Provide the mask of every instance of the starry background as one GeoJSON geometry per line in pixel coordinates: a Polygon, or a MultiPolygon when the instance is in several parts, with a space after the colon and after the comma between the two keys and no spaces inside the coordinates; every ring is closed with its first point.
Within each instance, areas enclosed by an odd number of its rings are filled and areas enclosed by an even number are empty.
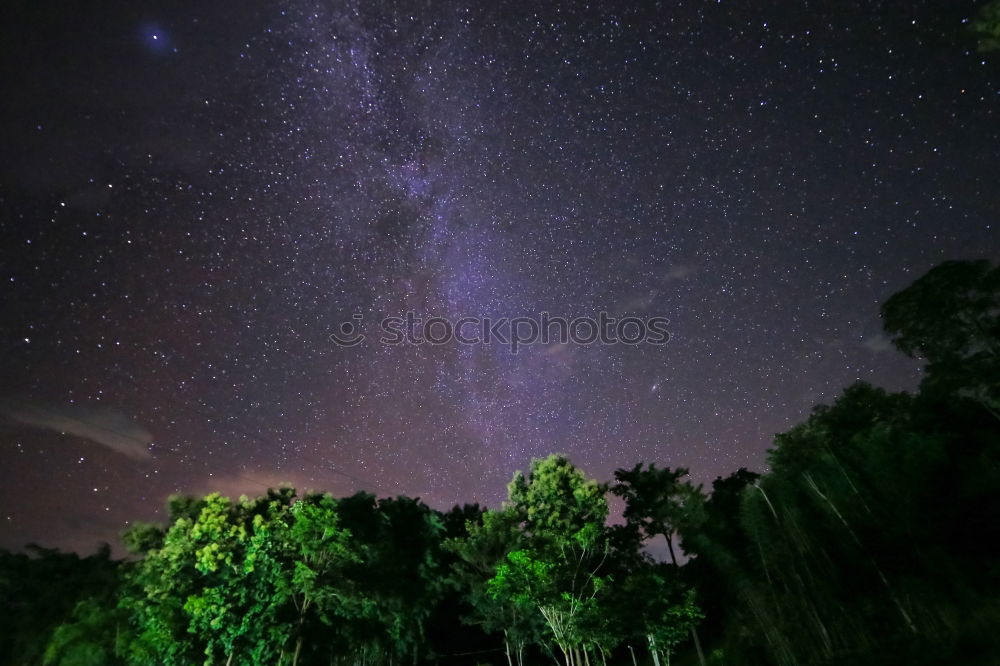
{"type": "Polygon", "coordinates": [[[255,493],[280,482],[345,494],[358,489],[415,495],[440,509],[465,500],[498,505],[511,474],[535,456],[562,451],[600,479],[639,460],[689,467],[700,482],[743,466],[762,471],[771,439],[859,378],[896,390],[915,387],[920,367],[889,349],[877,316],[880,303],[944,258],[999,257],[1000,57],[978,54],[965,26],[979,2],[683,2],[634,3],[375,1],[251,1],[236,3],[12,2],[0,10],[3,87],[0,128],[0,547],[34,542],[87,551],[134,519],[155,519],[167,494],[177,492],[255,493]],[[666,346],[537,345],[512,356],[505,346],[334,346],[328,335],[357,313],[366,326],[409,309],[426,316],[632,315],[669,317],[672,340],[666,346]]]}

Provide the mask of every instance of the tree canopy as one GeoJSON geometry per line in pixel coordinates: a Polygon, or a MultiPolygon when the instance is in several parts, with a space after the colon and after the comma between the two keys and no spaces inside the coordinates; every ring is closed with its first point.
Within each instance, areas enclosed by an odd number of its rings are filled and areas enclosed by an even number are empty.
{"type": "Polygon", "coordinates": [[[115,562],[107,547],[86,558],[33,546],[18,554],[0,552],[0,594],[7,612],[0,628],[0,664],[108,665],[359,665],[561,662],[565,666],[616,663],[796,664],[992,664],[1000,652],[1000,573],[994,544],[1000,543],[1000,420],[997,416],[1000,271],[986,262],[946,262],[888,300],[882,311],[887,334],[902,352],[927,361],[923,382],[916,393],[893,393],[859,381],[830,404],[817,406],[803,422],[776,436],[763,474],[741,469],[712,483],[710,493],[692,481],[686,468],[643,463],[616,471],[610,484],[594,479],[561,454],[532,461],[528,471],[514,473],[504,505],[490,509],[468,504],[443,513],[409,497],[379,498],[363,491],[343,498],[279,487],[259,497],[171,497],[163,524],[134,524],[122,537],[131,557],[115,562]],[[658,561],[647,545],[660,537],[667,541],[666,561],[658,561]],[[622,516],[609,515],[609,496],[623,500],[622,516]]]}

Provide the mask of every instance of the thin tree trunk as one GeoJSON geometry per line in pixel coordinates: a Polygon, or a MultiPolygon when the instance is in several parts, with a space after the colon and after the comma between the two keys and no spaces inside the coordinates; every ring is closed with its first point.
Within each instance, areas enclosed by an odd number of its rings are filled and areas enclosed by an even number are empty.
{"type": "Polygon", "coordinates": [[[652,635],[648,635],[649,647],[650,652],[653,658],[654,666],[661,666],[658,653],[656,648],[656,644],[655,640],[652,635]]]}
{"type": "Polygon", "coordinates": [[[508,666],[513,666],[512,660],[509,639],[508,632],[505,628],[504,633],[504,637],[505,653],[507,658],[508,666]]]}
{"type": "Polygon", "coordinates": [[[672,563],[675,567],[679,566],[676,558],[675,553],[672,542],[672,536],[668,534],[664,533],[672,563]]]}
{"type": "MultiPolygon", "coordinates": [[[[692,626],[690,631],[699,661],[700,666],[706,666],[706,661],[696,628],[692,626]]],[[[669,650],[667,651],[668,659],[668,666],[669,666],[669,650]]]]}
{"type": "Polygon", "coordinates": [[[633,646],[629,645],[628,644],[628,648],[630,652],[632,658],[633,666],[638,666],[633,646]]]}
{"type": "MultiPolygon", "coordinates": [[[[693,626],[690,631],[696,650],[698,657],[700,666],[707,666],[698,635],[696,630],[693,626]]],[[[679,567],[673,546],[673,540],[671,535],[664,533],[672,563],[675,567],[679,567]]],[[[669,660],[669,651],[668,654],[668,662],[669,660]]]]}
{"type": "Polygon", "coordinates": [[[584,658],[584,662],[585,666],[590,666],[589,654],[586,644],[583,648],[584,658]]]}
{"type": "Polygon", "coordinates": [[[296,645],[293,657],[292,666],[297,666],[302,646],[303,641],[301,636],[299,636],[296,641],[296,645]]]}
{"type": "Polygon", "coordinates": [[[226,666],[230,666],[231,662],[232,662],[234,653],[232,652],[231,651],[227,659],[226,666]]]}

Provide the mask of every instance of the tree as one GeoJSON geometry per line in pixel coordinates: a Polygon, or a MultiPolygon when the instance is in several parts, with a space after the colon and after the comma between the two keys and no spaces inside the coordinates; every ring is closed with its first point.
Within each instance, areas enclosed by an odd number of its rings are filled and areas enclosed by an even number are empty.
{"type": "MultiPolygon", "coordinates": [[[[237,504],[215,493],[197,501],[171,499],[171,514],[177,517],[160,539],[149,525],[138,526],[125,538],[129,544],[152,547],[130,577],[130,586],[121,605],[132,614],[139,633],[132,650],[132,663],[193,663],[199,650],[207,663],[282,663],[288,656],[291,666],[297,666],[304,652],[320,649],[309,637],[332,633],[330,627],[354,615],[365,602],[359,599],[352,582],[344,575],[348,567],[361,560],[349,532],[341,527],[334,497],[314,493],[297,500],[294,489],[282,488],[255,499],[242,498],[237,504]]],[[[327,650],[345,649],[327,638],[327,650]]]]}
{"type": "Polygon", "coordinates": [[[599,647],[602,657],[609,646],[597,644],[594,626],[604,619],[599,600],[609,581],[603,572],[610,547],[605,526],[608,511],[604,485],[588,479],[563,456],[553,455],[545,459],[533,460],[528,477],[518,471],[509,485],[507,508],[519,526],[523,541],[518,549],[508,553],[506,561],[497,566],[495,575],[488,583],[489,594],[520,609],[537,609],[545,620],[554,641],[563,653],[566,666],[589,664],[589,651],[599,647]]]}
{"type": "Polygon", "coordinates": [[[686,639],[702,615],[695,601],[694,590],[682,582],[676,567],[653,562],[648,558],[644,558],[617,580],[613,592],[616,598],[613,608],[623,626],[620,630],[623,636],[633,641],[638,640],[647,644],[655,666],[661,666],[661,656],[665,657],[666,666],[670,664],[670,656],[676,646],[686,639]]]}
{"type": "MultiPolygon", "coordinates": [[[[130,618],[132,637],[127,647],[127,661],[138,666],[157,663],[166,666],[181,666],[197,663],[204,659],[205,643],[196,635],[188,632],[189,618],[183,607],[189,596],[199,593],[199,573],[195,566],[197,546],[191,533],[196,517],[189,512],[174,519],[164,532],[162,542],[141,554],[145,557],[128,570],[124,579],[119,606],[130,618]]],[[[125,542],[135,546],[155,545],[157,540],[138,535],[134,537],[126,533],[125,542]]],[[[148,526],[141,526],[144,535],[149,532],[148,526]]]]}
{"type": "MultiPolygon", "coordinates": [[[[640,463],[630,470],[620,469],[615,472],[616,483],[612,488],[612,492],[626,500],[624,517],[647,540],[662,534],[666,541],[672,565],[679,567],[674,547],[674,539],[681,526],[690,519],[691,511],[700,495],[700,489],[683,479],[688,476],[688,470],[684,468],[671,469],[667,468],[658,469],[653,463],[644,468],[640,463]]],[[[695,625],[691,623],[688,627],[698,655],[700,663],[704,665],[705,661],[695,625]]],[[[653,644],[650,649],[655,651],[653,644]]]]}
{"type": "Polygon", "coordinates": [[[424,644],[426,623],[444,592],[446,584],[446,574],[441,549],[444,526],[440,514],[416,499],[401,496],[378,501],[378,510],[384,522],[380,540],[373,545],[372,571],[378,583],[374,586],[383,623],[392,652],[400,658],[408,657],[413,663],[417,662],[424,644]]]}
{"type": "Polygon", "coordinates": [[[636,526],[647,539],[661,535],[665,538],[672,564],[678,566],[674,545],[674,539],[680,527],[687,518],[690,504],[698,491],[691,483],[681,480],[688,476],[688,470],[684,468],[673,470],[666,468],[658,469],[653,463],[645,467],[640,463],[630,470],[620,469],[615,472],[616,483],[610,491],[626,501],[624,516],[627,521],[636,526]]]}
{"type": "Polygon", "coordinates": [[[344,527],[350,530],[361,558],[346,568],[345,575],[352,583],[358,600],[345,626],[351,637],[349,644],[358,661],[405,660],[417,662],[426,646],[426,624],[446,591],[447,572],[442,550],[444,527],[441,515],[418,500],[402,497],[377,500],[370,493],[359,493],[339,501],[337,512],[344,527]]]}
{"type": "MultiPolygon", "coordinates": [[[[85,600],[94,599],[113,606],[120,573],[119,562],[111,559],[109,546],[104,545],[93,555],[86,557],[29,544],[23,553],[11,553],[0,550],[0,600],[4,621],[0,623],[0,664],[37,664],[42,662],[46,649],[62,626],[78,622],[77,610],[85,600]]],[[[91,647],[112,651],[112,643],[95,636],[91,647]]]]}
{"type": "Polygon", "coordinates": [[[69,621],[58,626],[45,647],[43,663],[47,666],[112,666],[123,663],[120,658],[121,635],[124,629],[124,619],[121,613],[114,607],[113,592],[101,597],[85,599],[77,604],[69,621]]]}
{"type": "MultiPolygon", "coordinates": [[[[779,664],[908,661],[912,663],[968,662],[955,658],[959,627],[985,626],[994,616],[970,583],[994,580],[982,542],[996,538],[998,497],[996,492],[998,451],[995,420],[980,409],[953,421],[948,403],[891,393],[860,383],[848,388],[833,405],[817,407],[807,421],[778,436],[769,455],[771,472],[758,478],[734,479],[727,505],[738,499],[738,533],[719,528],[719,510],[730,516],[734,508],[705,504],[703,522],[685,534],[685,544],[694,548],[696,565],[709,564],[729,591],[727,604],[726,663],[759,663],[763,658],[779,664]]],[[[713,574],[702,572],[701,581],[713,574]]]]}
{"type": "Polygon", "coordinates": [[[488,583],[497,573],[497,568],[505,563],[509,554],[520,549],[522,540],[516,513],[509,509],[484,512],[478,521],[467,521],[465,537],[449,539],[444,546],[459,557],[453,568],[453,578],[464,592],[471,611],[465,618],[467,622],[479,625],[488,633],[502,633],[508,666],[522,666],[525,648],[532,643],[540,642],[543,625],[542,617],[533,605],[518,603],[510,596],[489,593],[488,583]]]}
{"type": "Polygon", "coordinates": [[[986,52],[1000,49],[1000,0],[992,0],[980,8],[978,16],[970,24],[970,28],[979,40],[978,47],[980,51],[986,52]]]}
{"type": "Polygon", "coordinates": [[[690,557],[683,570],[687,582],[697,590],[697,601],[706,618],[698,626],[699,638],[704,641],[704,649],[711,654],[714,646],[723,653],[726,647],[739,643],[747,627],[753,626],[753,619],[742,617],[741,604],[733,602],[740,597],[733,591],[739,589],[747,575],[747,561],[755,559],[756,549],[741,525],[741,509],[745,494],[761,476],[742,468],[727,476],[714,479],[710,496],[697,498],[680,530],[684,552],[690,557]]]}
{"type": "Polygon", "coordinates": [[[987,260],[974,261],[947,261],[934,268],[907,288],[893,295],[882,308],[884,326],[894,345],[910,357],[922,356],[928,362],[924,389],[971,398],[1000,418],[1000,267],[992,267],[987,260]]]}
{"type": "MultiPolygon", "coordinates": [[[[249,634],[261,626],[258,622],[261,609],[258,600],[248,594],[250,587],[246,583],[246,548],[249,535],[240,515],[240,507],[218,494],[211,494],[205,498],[202,508],[187,534],[190,540],[194,567],[197,572],[191,593],[184,600],[182,608],[189,619],[188,630],[201,638],[206,665],[222,662],[230,665],[237,654],[247,651],[253,639],[249,634]],[[252,621],[246,622],[241,619],[247,616],[252,621]]],[[[257,519],[258,526],[264,521],[257,519]]]]}
{"type": "Polygon", "coordinates": [[[261,564],[266,562],[284,577],[282,582],[274,587],[280,592],[287,592],[296,612],[292,666],[297,666],[306,637],[310,632],[318,634],[328,627],[339,623],[341,619],[353,616],[361,602],[357,599],[353,584],[344,576],[347,568],[361,560],[361,555],[356,548],[349,531],[341,527],[337,509],[337,501],[328,494],[311,494],[291,507],[291,524],[281,524],[282,530],[276,536],[283,539],[281,555],[276,559],[270,556],[271,549],[266,546],[271,537],[263,536],[261,546],[252,550],[264,554],[261,564]],[[283,569],[282,563],[290,563],[283,569]]]}

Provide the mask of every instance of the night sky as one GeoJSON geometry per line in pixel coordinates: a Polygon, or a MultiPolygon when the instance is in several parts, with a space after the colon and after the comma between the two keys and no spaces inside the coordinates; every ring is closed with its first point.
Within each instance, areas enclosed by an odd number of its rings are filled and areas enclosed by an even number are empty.
{"type": "Polygon", "coordinates": [[[34,542],[86,551],[116,536],[128,521],[156,519],[171,492],[255,493],[282,482],[346,495],[362,487],[382,495],[408,493],[442,509],[466,500],[497,506],[513,471],[546,454],[561,451],[599,479],[641,460],[689,468],[699,482],[744,466],[763,471],[770,440],[859,378],[896,390],[916,387],[920,367],[889,348],[877,316],[881,302],[945,258],[1000,257],[1000,55],[980,55],[964,26],[979,2],[779,2],[694,1],[642,3],[372,1],[284,2],[6,2],[0,13],[0,307],[0,547],[34,542]],[[407,311],[442,316],[666,316],[672,338],[667,345],[535,345],[512,355],[505,345],[336,346],[328,336],[358,313],[366,330],[407,311]]]}

